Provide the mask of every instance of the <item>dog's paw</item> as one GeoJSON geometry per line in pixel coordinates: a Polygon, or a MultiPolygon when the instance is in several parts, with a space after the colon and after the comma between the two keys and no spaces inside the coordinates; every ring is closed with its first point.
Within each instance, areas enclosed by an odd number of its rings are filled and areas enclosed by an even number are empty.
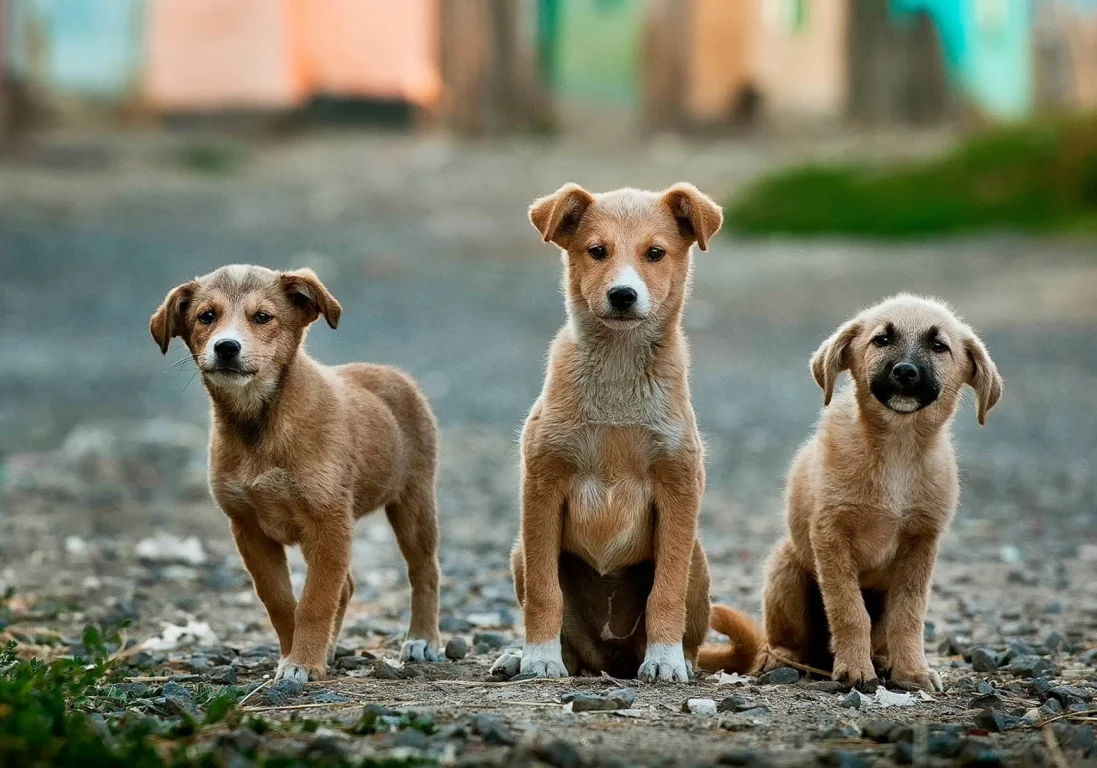
{"type": "Polygon", "coordinates": [[[504,677],[508,679],[515,677],[520,673],[522,657],[520,651],[512,650],[505,653],[494,662],[490,670],[490,675],[504,677]]]}
{"type": "Polygon", "coordinates": [[[685,659],[681,645],[665,645],[655,644],[648,646],[644,660],[639,669],[637,676],[639,680],[650,683],[661,682],[689,682],[689,668],[685,659]]]}
{"type": "Polygon", "coordinates": [[[400,655],[402,661],[415,663],[428,662],[434,662],[440,660],[436,644],[430,642],[424,639],[408,639],[402,645],[400,655]]]}
{"type": "Polygon", "coordinates": [[[325,668],[316,666],[297,663],[288,658],[281,658],[275,674],[274,680],[290,679],[302,684],[312,681],[323,680],[325,673],[325,668]]]}
{"type": "Polygon", "coordinates": [[[866,654],[864,658],[836,656],[833,668],[833,679],[867,691],[875,690],[879,682],[871,660],[866,654]]]}
{"type": "Polygon", "coordinates": [[[524,646],[520,664],[520,674],[531,674],[541,678],[560,678],[568,676],[568,672],[562,660],[561,647],[559,640],[547,643],[528,643],[524,646]]]}
{"type": "Polygon", "coordinates": [[[930,692],[940,692],[944,690],[942,678],[935,670],[926,667],[921,669],[916,668],[909,671],[894,670],[891,679],[894,684],[905,690],[924,690],[930,692]]]}

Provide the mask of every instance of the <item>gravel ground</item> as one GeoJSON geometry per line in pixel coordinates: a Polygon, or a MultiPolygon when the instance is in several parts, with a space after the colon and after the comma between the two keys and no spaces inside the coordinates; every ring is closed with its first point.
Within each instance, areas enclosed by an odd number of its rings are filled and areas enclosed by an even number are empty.
{"type": "MultiPolygon", "coordinates": [[[[1004,236],[903,245],[732,239],[697,257],[696,285],[687,320],[693,347],[694,403],[710,452],[701,532],[712,563],[712,596],[758,613],[762,560],[780,533],[782,475],[822,406],[806,362],[819,341],[853,311],[899,289],[930,293],[949,300],[980,330],[1007,382],[1006,397],[979,430],[970,400],[955,423],[963,483],[962,507],[942,549],[926,631],[931,660],[949,685],[946,693],[889,706],[874,696],[851,709],[847,693],[821,682],[723,679],[673,686],[589,678],[552,682],[490,680],[488,667],[523,636],[505,559],[518,525],[515,432],[539,389],[546,346],[562,318],[557,259],[524,221],[526,202],[570,179],[594,188],[666,185],[684,178],[721,197],[766,168],[810,154],[911,152],[934,141],[729,144],[605,147],[531,143],[457,146],[441,140],[336,135],[232,147],[242,160],[235,172],[202,177],[173,163],[185,140],[144,136],[49,141],[0,162],[0,585],[14,587],[12,633],[29,643],[71,642],[86,621],[132,619],[128,637],[142,643],[127,654],[136,681],[127,706],[165,718],[212,685],[254,687],[275,663],[274,637],[204,486],[206,404],[199,381],[161,357],[147,332],[147,318],[171,286],[230,261],[315,268],[347,310],[339,330],[316,329],[309,348],[325,362],[361,359],[399,364],[420,379],[442,423],[443,631],[459,659],[418,667],[395,662],[408,612],[402,562],[382,516],[360,522],[354,564],[358,585],[333,678],[298,691],[265,687],[245,703],[276,719],[312,718],[320,730],[275,734],[267,746],[288,754],[382,754],[476,764],[806,764],[865,765],[901,763],[1042,764],[1062,753],[1066,765],[1093,761],[1097,644],[1097,266],[1091,242],[1039,241],[1004,236]],[[607,712],[580,712],[564,695],[635,689],[632,705],[607,712]],[[342,725],[357,723],[367,704],[382,723],[371,736],[345,736],[342,725]],[[393,712],[429,713],[436,727],[407,727],[393,712]]],[[[218,749],[245,749],[222,733],[218,749]]],[[[292,561],[298,587],[304,564],[292,561]]]]}

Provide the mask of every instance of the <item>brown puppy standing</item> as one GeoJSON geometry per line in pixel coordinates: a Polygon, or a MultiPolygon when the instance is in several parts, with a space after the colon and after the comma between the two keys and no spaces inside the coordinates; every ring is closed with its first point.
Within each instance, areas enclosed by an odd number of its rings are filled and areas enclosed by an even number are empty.
{"type": "Polygon", "coordinates": [[[360,363],[331,367],[314,362],[301,347],[307,329],[321,314],[334,329],[342,308],[310,269],[280,273],[262,267],[233,265],[175,287],[150,320],[151,333],[165,354],[172,338],[182,336],[203,378],[212,406],[209,472],[212,495],[229,518],[237,546],[279,637],[282,656],[276,676],[304,681],[322,678],[355,586],[350,567],[354,521],[383,506],[408,566],[412,595],[411,625],[400,655],[414,662],[435,658],[438,644],[438,536],[435,501],[437,427],[429,406],[412,380],[394,368],[360,363]],[[284,547],[300,543],[308,569],[300,603],[294,597],[284,547]]]}
{"type": "MultiPolygon", "coordinates": [[[[876,678],[873,659],[899,684],[940,691],[941,677],[930,669],[924,652],[923,629],[938,541],[954,516],[959,494],[956,461],[949,427],[966,384],[975,389],[979,424],[1001,397],[1004,383],[977,334],[940,302],[901,294],[863,312],[839,328],[814,354],[810,367],[828,405],[816,432],[794,459],[786,487],[789,536],[780,542],[769,560],[764,597],[764,625],[769,654],[757,660],[764,669],[781,665],[784,659],[833,670],[833,678],[860,685],[876,678]],[[837,377],[848,369],[853,383],[832,398],[837,377]]],[[[699,665],[708,668],[727,668],[721,650],[703,648],[699,665]]]]}
{"type": "Polygon", "coordinates": [[[521,532],[511,558],[516,591],[524,612],[526,635],[520,671],[543,677],[558,677],[585,671],[652,681],[684,681],[707,627],[709,608],[707,561],[697,537],[698,512],[704,488],[703,450],[690,401],[687,345],[680,323],[691,280],[692,244],[704,249],[723,221],[720,207],[690,184],[679,184],[661,193],[626,189],[594,195],[571,183],[530,206],[530,220],[546,241],[562,249],[568,321],[552,343],[544,388],[526,421],[521,442],[521,532]]]}

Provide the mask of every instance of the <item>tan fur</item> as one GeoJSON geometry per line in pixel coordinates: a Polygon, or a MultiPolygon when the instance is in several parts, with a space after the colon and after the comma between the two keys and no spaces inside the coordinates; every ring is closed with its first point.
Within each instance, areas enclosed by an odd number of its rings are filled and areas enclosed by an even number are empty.
{"type": "Polygon", "coordinates": [[[912,688],[940,689],[940,677],[928,667],[923,645],[923,626],[938,542],[954,515],[960,491],[949,426],[966,384],[975,388],[979,423],[1002,395],[1002,381],[981,340],[942,303],[902,294],[867,310],[840,327],[814,354],[810,368],[828,403],[817,430],[794,459],[787,483],[788,536],[777,545],[768,563],[764,596],[764,625],[769,652],[758,659],[763,670],[783,664],[778,657],[833,670],[834,679],[861,685],[875,679],[874,659],[896,682],[912,688]],[[908,413],[894,411],[872,395],[872,379],[900,355],[921,355],[941,387],[939,397],[929,405],[908,413]],[[848,369],[853,384],[833,395],[836,378],[848,369]],[[929,346],[933,337],[947,347],[944,351],[929,346]],[[876,346],[877,336],[888,346],[876,346]]]}
{"type": "Polygon", "coordinates": [[[151,333],[165,353],[172,337],[182,337],[201,373],[212,405],[209,472],[211,493],[229,519],[236,544],[279,638],[283,658],[277,677],[321,678],[355,588],[349,565],[355,520],[383,506],[407,563],[412,592],[412,618],[405,651],[417,659],[433,653],[438,643],[438,535],[435,501],[437,426],[426,401],[410,377],[392,368],[365,363],[326,367],[309,358],[302,346],[307,329],[321,314],[334,329],[342,308],[310,270],[282,273],[257,266],[228,266],[175,288],[150,320],[151,333]],[[240,367],[252,375],[220,372],[211,356],[212,341],[226,334],[241,340],[240,367]],[[309,569],[300,602],[294,598],[284,549],[299,543],[309,569]],[[271,319],[260,324],[260,311],[271,319]]]}
{"type": "Polygon", "coordinates": [[[688,183],[658,193],[627,189],[594,195],[571,183],[530,206],[530,219],[545,239],[562,249],[568,321],[552,343],[544,388],[527,419],[521,441],[521,531],[512,559],[517,594],[524,611],[527,643],[522,670],[549,677],[586,671],[657,680],[683,679],[707,628],[709,607],[707,559],[697,537],[697,515],[704,488],[703,449],[690,402],[687,345],[680,323],[691,279],[691,245],[704,249],[721,224],[720,208],[688,183]],[[606,292],[627,274],[641,290],[643,311],[633,319],[613,319],[606,292]],[[652,646],[676,649],[680,664],[652,659],[652,646]],[[530,651],[560,642],[563,666],[552,651],[547,662],[530,651]],[[594,258],[591,248],[604,248],[604,258],[594,258]]]}

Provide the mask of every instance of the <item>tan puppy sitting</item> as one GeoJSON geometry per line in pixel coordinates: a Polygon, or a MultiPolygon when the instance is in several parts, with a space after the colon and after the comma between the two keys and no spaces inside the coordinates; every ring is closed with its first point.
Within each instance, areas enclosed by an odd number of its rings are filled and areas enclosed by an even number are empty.
{"type": "Polygon", "coordinates": [[[401,654],[405,660],[435,659],[438,645],[438,535],[435,500],[437,426],[425,398],[407,375],[386,366],[355,364],[330,367],[314,362],[301,347],[308,327],[322,314],[333,329],[338,323],[342,308],[310,269],[279,273],[260,266],[227,266],[174,288],[150,320],[151,333],[165,354],[172,338],[181,336],[201,374],[212,405],[209,469],[211,494],[228,517],[237,546],[279,638],[282,656],[276,676],[304,681],[322,678],[354,589],[350,565],[355,520],[383,506],[406,561],[412,593],[411,626],[401,654]],[[299,603],[294,597],[284,547],[299,543],[309,570],[299,603]]]}
{"type": "Polygon", "coordinates": [[[679,184],[661,193],[626,189],[595,195],[571,183],[532,204],[528,215],[544,240],[560,247],[564,264],[567,322],[552,343],[544,388],[527,419],[521,439],[521,532],[511,558],[516,591],[524,612],[526,635],[520,670],[542,677],[559,677],[584,671],[652,681],[684,681],[707,627],[709,607],[707,561],[697,537],[698,512],[704,488],[703,450],[690,401],[687,345],[681,322],[691,278],[692,244],[704,249],[723,221],[720,207],[690,184],[679,184]]]}
{"type": "MultiPolygon", "coordinates": [[[[795,457],[787,483],[788,537],[780,542],[769,560],[764,597],[764,625],[769,654],[758,661],[767,669],[788,660],[833,670],[833,678],[861,686],[875,679],[874,657],[895,682],[910,687],[941,690],[940,676],[926,663],[923,628],[938,542],[954,515],[959,493],[956,462],[949,427],[966,384],[975,389],[979,424],[1000,398],[1004,387],[995,365],[976,333],[939,302],[902,294],[866,310],[839,328],[813,355],[810,371],[824,392],[825,410],[816,432],[795,457]],[[838,375],[848,369],[853,383],[832,398],[838,375]]],[[[701,666],[722,667],[720,656],[704,651],[701,666]]]]}

